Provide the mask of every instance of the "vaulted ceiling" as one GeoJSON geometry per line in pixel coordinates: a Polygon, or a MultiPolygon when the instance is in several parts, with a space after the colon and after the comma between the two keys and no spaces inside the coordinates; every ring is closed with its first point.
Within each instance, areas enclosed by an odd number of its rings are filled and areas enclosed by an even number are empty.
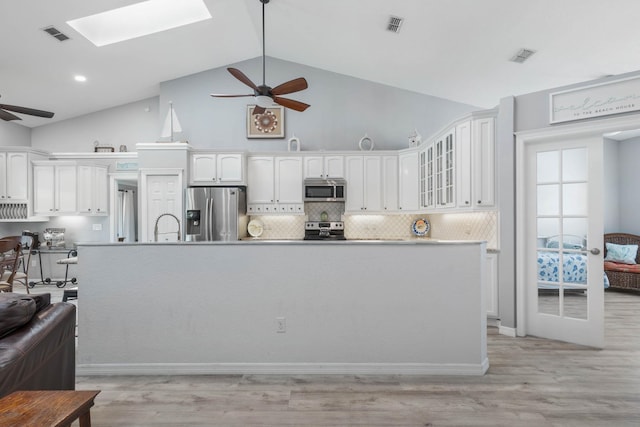
{"type": "MultiPolygon", "coordinates": [[[[269,56],[396,87],[487,108],[495,106],[501,98],[632,71],[640,69],[640,2],[632,0],[272,0],[266,7],[266,51],[269,56]],[[521,64],[508,61],[521,47],[538,51],[526,62],[521,64]],[[398,34],[385,30],[391,14],[405,19],[398,34]]],[[[205,0],[213,19],[156,34],[98,48],[68,26],[66,21],[134,3],[140,0],[1,0],[0,5],[0,102],[53,111],[57,114],[50,120],[24,116],[21,124],[32,127],[158,95],[160,82],[257,57],[262,54],[261,25],[261,4],[259,0],[205,0]],[[41,30],[51,24],[71,38],[61,43],[41,30]],[[88,79],[84,84],[72,80],[75,74],[85,75],[88,79]]]]}

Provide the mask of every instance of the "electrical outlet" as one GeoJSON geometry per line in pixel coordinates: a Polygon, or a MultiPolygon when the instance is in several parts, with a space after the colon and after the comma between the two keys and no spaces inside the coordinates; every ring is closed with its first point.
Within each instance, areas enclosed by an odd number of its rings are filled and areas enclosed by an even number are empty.
{"type": "Polygon", "coordinates": [[[279,333],[285,333],[286,331],[286,318],[284,317],[277,317],[276,320],[276,332],[279,333]]]}
{"type": "Polygon", "coordinates": [[[37,262],[34,260],[32,260],[31,263],[31,267],[35,267],[34,268],[37,266],[37,262]]]}
{"type": "Polygon", "coordinates": [[[102,229],[102,224],[96,223],[98,224],[93,224],[93,231],[101,231],[102,229]]]}

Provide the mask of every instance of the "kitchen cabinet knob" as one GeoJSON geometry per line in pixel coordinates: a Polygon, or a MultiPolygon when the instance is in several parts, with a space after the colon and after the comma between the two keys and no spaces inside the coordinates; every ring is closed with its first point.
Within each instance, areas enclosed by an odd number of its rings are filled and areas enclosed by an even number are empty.
{"type": "Polygon", "coordinates": [[[481,200],[478,200],[477,203],[480,204],[482,203],[481,200]]]}
{"type": "Polygon", "coordinates": [[[465,201],[465,204],[469,204],[469,201],[465,201]]]}

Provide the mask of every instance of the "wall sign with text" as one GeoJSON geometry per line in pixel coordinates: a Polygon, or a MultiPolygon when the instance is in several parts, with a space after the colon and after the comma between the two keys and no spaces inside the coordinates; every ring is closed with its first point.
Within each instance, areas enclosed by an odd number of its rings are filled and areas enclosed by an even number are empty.
{"type": "Polygon", "coordinates": [[[550,93],[550,124],[598,117],[635,111],[640,110],[640,76],[628,78],[559,92],[550,93]]]}

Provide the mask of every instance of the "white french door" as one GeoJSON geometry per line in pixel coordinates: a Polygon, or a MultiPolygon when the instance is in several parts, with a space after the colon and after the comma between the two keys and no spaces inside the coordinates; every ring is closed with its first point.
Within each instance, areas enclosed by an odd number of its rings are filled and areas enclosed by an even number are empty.
{"type": "Polygon", "coordinates": [[[525,170],[522,175],[524,190],[519,206],[524,212],[520,217],[525,221],[519,228],[521,269],[519,289],[523,292],[525,313],[519,318],[518,333],[597,347],[604,347],[603,220],[603,144],[602,137],[567,137],[552,141],[526,143],[523,151],[522,164],[525,170]]]}

